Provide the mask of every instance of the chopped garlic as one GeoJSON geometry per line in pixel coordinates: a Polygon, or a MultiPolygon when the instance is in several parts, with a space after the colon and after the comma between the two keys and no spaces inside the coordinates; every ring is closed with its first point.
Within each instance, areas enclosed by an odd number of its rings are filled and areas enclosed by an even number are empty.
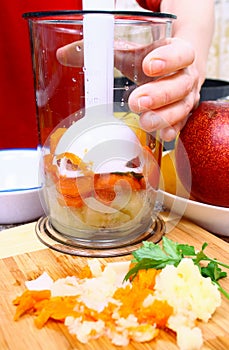
{"type": "Polygon", "coordinates": [[[195,327],[191,329],[188,327],[183,327],[185,326],[181,327],[180,327],[177,332],[177,345],[179,346],[180,350],[194,350],[201,349],[201,348],[203,344],[202,334],[200,328],[196,327],[195,327]]]}
{"type": "Polygon", "coordinates": [[[108,263],[104,270],[98,267],[98,260],[95,260],[93,265],[92,261],[89,266],[93,275],[96,275],[97,277],[90,278],[80,279],[74,276],[69,276],[65,278],[59,279],[52,284],[51,288],[51,292],[52,296],[66,296],[77,295],[80,301],[81,301],[88,307],[95,310],[101,312],[109,302],[117,303],[112,297],[116,289],[131,283],[127,282],[123,283],[123,280],[128,270],[130,262],[124,262],[108,263]]]}
{"type": "Polygon", "coordinates": [[[49,290],[51,287],[53,283],[53,279],[46,273],[48,272],[44,272],[36,279],[24,282],[27,288],[27,289],[32,290],[45,290],[45,289],[49,290]]]}
{"type": "Polygon", "coordinates": [[[85,279],[82,285],[82,292],[79,299],[88,307],[101,312],[108,303],[110,302],[117,303],[112,297],[114,293],[117,288],[125,286],[128,282],[123,283],[123,280],[128,270],[129,263],[113,263],[109,263],[105,268],[102,274],[96,278],[85,279]]]}
{"type": "Polygon", "coordinates": [[[66,296],[81,295],[82,291],[81,284],[81,280],[79,279],[74,276],[68,276],[65,278],[61,278],[55,281],[51,287],[51,294],[53,297],[56,296],[66,296]]]}
{"type": "Polygon", "coordinates": [[[158,334],[159,331],[158,330],[155,326],[148,324],[142,324],[137,327],[129,329],[129,335],[131,338],[132,339],[137,342],[146,342],[150,341],[155,338],[158,334]]]}
{"type": "Polygon", "coordinates": [[[93,277],[97,277],[101,276],[102,272],[101,264],[100,263],[98,259],[88,260],[88,265],[92,274],[93,277]]]}
{"type": "Polygon", "coordinates": [[[123,328],[127,328],[138,327],[139,325],[137,318],[137,317],[133,316],[135,315],[130,314],[127,318],[123,318],[123,317],[117,319],[116,323],[118,327],[123,328]]]}
{"type": "Polygon", "coordinates": [[[174,308],[174,313],[185,316],[198,319],[207,322],[216,309],[221,303],[221,296],[219,290],[212,282],[210,278],[204,278],[200,273],[198,268],[191,259],[184,258],[177,267],[171,265],[167,265],[156,278],[155,291],[155,297],[165,300],[174,308]]]}
{"type": "Polygon", "coordinates": [[[155,297],[165,300],[174,308],[174,313],[168,320],[168,327],[177,333],[177,343],[181,350],[197,350],[201,348],[203,342],[201,330],[195,326],[195,321],[198,319],[207,322],[221,302],[221,296],[219,290],[212,282],[210,278],[204,278],[200,273],[198,268],[191,259],[184,258],[177,267],[171,265],[167,265],[156,278],[155,291],[155,297]]]}
{"type": "Polygon", "coordinates": [[[65,318],[65,325],[68,326],[69,333],[72,334],[76,335],[78,339],[81,343],[87,343],[91,338],[95,339],[104,334],[104,330],[105,326],[104,322],[102,320],[94,321],[85,321],[81,322],[81,318],[74,318],[70,316],[65,318]]]}
{"type": "Polygon", "coordinates": [[[130,343],[129,342],[128,330],[127,329],[122,332],[120,332],[108,330],[107,333],[108,338],[111,340],[111,343],[117,346],[126,346],[130,343]]]}

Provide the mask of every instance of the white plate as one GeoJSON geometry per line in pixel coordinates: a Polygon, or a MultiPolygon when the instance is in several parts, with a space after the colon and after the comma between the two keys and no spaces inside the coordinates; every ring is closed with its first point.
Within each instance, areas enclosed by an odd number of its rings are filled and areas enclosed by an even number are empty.
{"type": "Polygon", "coordinates": [[[201,227],[215,234],[220,235],[229,236],[229,208],[215,206],[202,203],[184,198],[176,196],[172,194],[159,190],[158,196],[158,200],[167,208],[172,212],[176,214],[181,217],[183,216],[189,219],[193,222],[197,224],[201,227]]]}
{"type": "Polygon", "coordinates": [[[14,149],[10,150],[0,150],[0,224],[13,224],[31,221],[43,215],[44,212],[39,198],[40,186],[38,177],[39,163],[39,151],[32,149],[14,149]]]}

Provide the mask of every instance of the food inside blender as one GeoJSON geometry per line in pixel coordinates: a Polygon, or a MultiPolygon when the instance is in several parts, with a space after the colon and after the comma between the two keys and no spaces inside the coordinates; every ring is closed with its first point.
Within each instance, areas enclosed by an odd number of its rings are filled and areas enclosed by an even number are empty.
{"type": "Polygon", "coordinates": [[[49,153],[44,155],[45,196],[54,226],[59,227],[58,223],[76,230],[93,230],[128,229],[145,220],[149,220],[155,198],[155,194],[159,178],[159,166],[154,154],[155,140],[141,129],[134,127],[129,127],[125,124],[122,133],[118,122],[117,130],[119,134],[117,136],[115,124],[99,125],[80,137],[62,153],[56,153],[58,144],[68,129],[60,126],[51,134],[49,142],[49,153]],[[84,144],[90,139],[89,145],[84,144]]]}

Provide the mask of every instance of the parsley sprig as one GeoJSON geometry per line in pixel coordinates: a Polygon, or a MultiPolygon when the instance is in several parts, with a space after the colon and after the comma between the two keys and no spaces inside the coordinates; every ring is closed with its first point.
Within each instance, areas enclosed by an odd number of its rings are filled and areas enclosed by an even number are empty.
{"type": "Polygon", "coordinates": [[[200,251],[196,251],[194,247],[187,244],[180,244],[173,241],[164,236],[162,240],[162,248],[159,244],[155,244],[151,242],[144,241],[142,246],[131,254],[135,257],[132,261],[135,265],[129,271],[125,276],[125,280],[127,280],[131,277],[135,277],[139,270],[152,268],[159,269],[163,269],[167,265],[172,265],[177,266],[183,258],[191,258],[198,267],[202,276],[205,277],[210,277],[213,283],[216,284],[221,293],[229,299],[229,293],[221,287],[218,281],[222,278],[226,277],[227,273],[221,270],[220,266],[224,267],[229,269],[229,265],[227,265],[215,259],[213,259],[207,256],[204,251],[208,245],[205,241],[200,251]],[[205,267],[201,263],[206,260],[208,263],[205,267]]]}

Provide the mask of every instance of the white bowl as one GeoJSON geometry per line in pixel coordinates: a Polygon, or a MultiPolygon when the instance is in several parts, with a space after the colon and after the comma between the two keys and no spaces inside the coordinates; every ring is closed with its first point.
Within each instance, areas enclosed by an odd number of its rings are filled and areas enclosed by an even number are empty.
{"type": "Polygon", "coordinates": [[[39,169],[39,152],[34,149],[14,149],[10,150],[0,150],[0,224],[11,224],[28,222],[36,219],[43,215],[44,213],[40,200],[39,193],[41,189],[38,177],[39,169]]]}
{"type": "MultiPolygon", "coordinates": [[[[176,195],[167,192],[162,189],[158,190],[158,201],[164,205],[170,212],[177,215],[176,219],[173,220],[175,224],[184,216],[206,230],[216,235],[221,236],[229,236],[229,208],[216,206],[203,203],[186,198],[189,194],[182,190],[182,194],[177,192],[176,195]]],[[[164,157],[167,153],[174,151],[170,150],[162,153],[164,157]]],[[[174,217],[174,215],[171,216],[174,217]]]]}
{"type": "Polygon", "coordinates": [[[180,197],[161,190],[159,190],[158,195],[158,200],[167,208],[172,212],[178,215],[178,218],[185,217],[197,224],[201,227],[210,232],[220,236],[229,236],[229,208],[210,205],[202,203],[185,198],[180,197]]]}

